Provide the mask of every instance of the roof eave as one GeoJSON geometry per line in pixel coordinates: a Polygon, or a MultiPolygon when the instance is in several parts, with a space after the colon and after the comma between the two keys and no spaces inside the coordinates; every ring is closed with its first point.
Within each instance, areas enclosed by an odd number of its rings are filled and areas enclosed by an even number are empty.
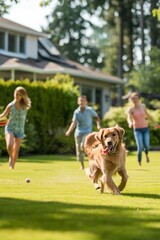
{"type": "Polygon", "coordinates": [[[88,79],[95,80],[99,81],[104,82],[115,84],[123,84],[123,82],[120,78],[112,79],[112,75],[111,77],[96,76],[92,74],[81,72],[83,71],[68,69],[61,68],[51,69],[42,69],[34,67],[28,66],[27,67],[21,66],[14,66],[6,67],[0,66],[0,71],[13,71],[11,70],[19,71],[23,71],[30,72],[38,74],[54,74],[58,73],[69,74],[74,77],[76,77],[88,79]]]}
{"type": "Polygon", "coordinates": [[[20,24],[12,21],[6,18],[0,17],[0,27],[8,30],[17,32],[25,34],[33,35],[39,37],[47,37],[47,35],[45,33],[39,32],[33,29],[20,24]]]}

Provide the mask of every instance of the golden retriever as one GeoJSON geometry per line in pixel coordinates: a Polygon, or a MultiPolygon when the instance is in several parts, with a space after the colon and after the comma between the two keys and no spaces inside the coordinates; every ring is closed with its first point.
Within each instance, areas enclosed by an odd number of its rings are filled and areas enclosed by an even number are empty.
{"type": "Polygon", "coordinates": [[[125,146],[123,142],[123,137],[125,133],[125,130],[117,125],[114,127],[107,128],[103,128],[98,132],[93,132],[86,137],[84,145],[84,149],[89,159],[89,163],[88,176],[93,179],[93,182],[96,190],[100,188],[100,192],[103,193],[105,184],[115,195],[119,194],[125,188],[128,178],[125,166],[126,156],[126,152],[125,146]],[[119,186],[117,187],[112,178],[114,173],[118,173],[121,177],[121,181],[119,186]],[[100,187],[98,184],[98,180],[100,177],[100,187]]]}

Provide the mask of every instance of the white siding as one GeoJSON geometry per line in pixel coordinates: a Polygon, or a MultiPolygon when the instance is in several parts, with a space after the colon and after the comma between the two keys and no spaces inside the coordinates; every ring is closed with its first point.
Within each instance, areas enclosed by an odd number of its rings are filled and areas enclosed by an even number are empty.
{"type": "Polygon", "coordinates": [[[26,53],[28,58],[30,58],[37,59],[38,57],[38,41],[37,37],[31,36],[27,36],[26,43],[26,53]]]}

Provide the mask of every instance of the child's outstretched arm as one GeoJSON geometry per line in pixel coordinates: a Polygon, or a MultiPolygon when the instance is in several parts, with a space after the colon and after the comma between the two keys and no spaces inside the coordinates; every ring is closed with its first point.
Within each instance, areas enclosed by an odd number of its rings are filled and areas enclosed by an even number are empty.
{"type": "Polygon", "coordinates": [[[9,104],[8,104],[2,114],[0,114],[0,120],[5,117],[10,113],[10,108],[9,104]]]}
{"type": "Polygon", "coordinates": [[[77,122],[76,121],[72,121],[72,122],[69,127],[67,131],[66,132],[66,136],[70,136],[71,133],[76,126],[77,122]]]}

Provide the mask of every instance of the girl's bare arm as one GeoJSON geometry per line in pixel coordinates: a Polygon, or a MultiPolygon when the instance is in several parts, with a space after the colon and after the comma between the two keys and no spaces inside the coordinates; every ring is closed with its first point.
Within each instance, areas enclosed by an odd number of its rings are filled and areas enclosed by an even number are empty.
{"type": "Polygon", "coordinates": [[[7,106],[3,112],[4,113],[0,114],[0,119],[1,119],[7,116],[10,112],[10,106],[8,104],[7,106]]]}

